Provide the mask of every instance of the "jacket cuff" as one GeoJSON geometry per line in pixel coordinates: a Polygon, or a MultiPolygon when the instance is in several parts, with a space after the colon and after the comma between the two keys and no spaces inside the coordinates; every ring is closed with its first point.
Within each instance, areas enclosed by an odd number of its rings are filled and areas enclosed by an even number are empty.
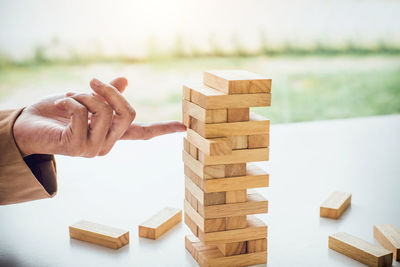
{"type": "Polygon", "coordinates": [[[56,169],[55,160],[53,155],[31,155],[23,158],[16,144],[13,134],[13,127],[16,120],[23,110],[24,109],[0,111],[0,150],[2,153],[0,157],[0,205],[9,204],[45,198],[53,197],[57,192],[56,169]]]}

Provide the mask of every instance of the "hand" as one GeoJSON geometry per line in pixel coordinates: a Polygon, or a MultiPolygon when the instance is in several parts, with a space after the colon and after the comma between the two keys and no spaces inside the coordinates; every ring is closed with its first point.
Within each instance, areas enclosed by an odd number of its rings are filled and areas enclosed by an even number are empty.
{"type": "Polygon", "coordinates": [[[127,80],[119,77],[108,84],[103,83],[96,79],[91,80],[90,85],[94,92],[92,95],[81,93],[70,93],[53,96],[42,100],[26,108],[17,119],[14,125],[13,132],[16,143],[24,157],[33,154],[59,154],[73,156],[93,157],[107,154],[118,140],[123,139],[135,140],[140,139],[149,139],[156,136],[186,130],[185,126],[179,122],[167,122],[144,125],[132,123],[137,113],[122,95],[127,85],[127,80]]]}

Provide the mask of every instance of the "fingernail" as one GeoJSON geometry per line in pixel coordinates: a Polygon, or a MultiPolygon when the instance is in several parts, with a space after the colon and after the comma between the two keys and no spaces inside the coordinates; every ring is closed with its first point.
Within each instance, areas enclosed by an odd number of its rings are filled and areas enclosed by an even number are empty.
{"type": "Polygon", "coordinates": [[[102,82],[95,78],[93,78],[92,81],[93,85],[97,87],[101,86],[102,84],[102,82]]]}
{"type": "Polygon", "coordinates": [[[76,92],[71,91],[71,92],[66,93],[66,96],[69,97],[74,95],[78,93],[76,92]]]}

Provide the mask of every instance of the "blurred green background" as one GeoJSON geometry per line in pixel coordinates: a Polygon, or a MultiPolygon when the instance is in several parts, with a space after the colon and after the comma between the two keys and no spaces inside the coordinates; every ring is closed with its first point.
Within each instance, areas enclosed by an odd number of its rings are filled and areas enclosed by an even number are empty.
{"type": "Polygon", "coordinates": [[[35,1],[14,1],[0,0],[0,108],[4,109],[27,105],[46,95],[69,91],[90,91],[88,83],[92,76],[107,81],[119,76],[128,77],[129,87],[125,94],[137,111],[137,119],[143,121],[179,119],[182,83],[201,81],[203,71],[211,69],[243,69],[268,75],[273,78],[272,107],[254,109],[270,118],[273,123],[306,121],[400,113],[400,6],[400,1],[343,1],[306,0],[300,4],[289,1],[155,1],[56,1],[43,0],[35,1]]]}

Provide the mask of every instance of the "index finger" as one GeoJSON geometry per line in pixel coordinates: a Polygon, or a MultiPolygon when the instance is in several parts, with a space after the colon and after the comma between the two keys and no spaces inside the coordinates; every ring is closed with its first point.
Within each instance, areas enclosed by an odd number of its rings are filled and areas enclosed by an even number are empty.
{"type": "Polygon", "coordinates": [[[186,126],[181,123],[177,121],[170,122],[160,122],[148,124],[140,124],[136,123],[132,124],[120,139],[123,140],[145,140],[150,139],[154,137],[166,134],[177,132],[182,132],[186,131],[186,126]]]}

